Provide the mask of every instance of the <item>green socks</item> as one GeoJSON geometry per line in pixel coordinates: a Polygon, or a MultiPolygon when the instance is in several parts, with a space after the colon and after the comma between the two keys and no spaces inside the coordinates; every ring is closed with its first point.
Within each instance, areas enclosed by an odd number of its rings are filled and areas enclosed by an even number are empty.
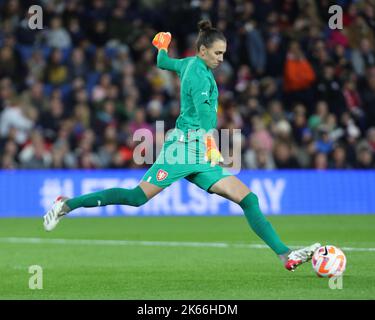
{"type": "Polygon", "coordinates": [[[259,205],[258,198],[255,194],[251,192],[242,200],[239,204],[243,210],[249,224],[253,230],[277,255],[282,255],[290,251],[290,250],[280,239],[273,228],[271,224],[267,220],[260,210],[259,205]]]}
{"type": "MultiPolygon", "coordinates": [[[[137,207],[143,205],[148,200],[145,194],[141,188],[138,186],[133,189],[113,188],[91,193],[67,200],[65,204],[68,207],[69,211],[82,207],[94,207],[110,205],[127,205],[137,207]]],[[[281,241],[272,226],[261,212],[259,206],[258,198],[254,193],[249,193],[239,204],[243,210],[249,224],[256,234],[278,255],[283,255],[290,251],[288,247],[281,241]]]]}
{"type": "Polygon", "coordinates": [[[137,207],[142,205],[147,202],[148,199],[142,189],[138,186],[133,189],[113,188],[91,193],[67,200],[65,204],[66,204],[70,211],[81,207],[94,207],[110,205],[127,205],[137,207]]]}

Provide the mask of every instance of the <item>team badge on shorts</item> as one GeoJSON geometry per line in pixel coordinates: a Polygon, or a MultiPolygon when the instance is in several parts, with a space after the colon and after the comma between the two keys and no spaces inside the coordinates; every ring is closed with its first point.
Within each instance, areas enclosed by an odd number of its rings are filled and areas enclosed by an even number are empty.
{"type": "Polygon", "coordinates": [[[168,175],[168,172],[164,171],[166,170],[160,169],[159,169],[156,175],[157,181],[161,181],[165,180],[168,175]]]}

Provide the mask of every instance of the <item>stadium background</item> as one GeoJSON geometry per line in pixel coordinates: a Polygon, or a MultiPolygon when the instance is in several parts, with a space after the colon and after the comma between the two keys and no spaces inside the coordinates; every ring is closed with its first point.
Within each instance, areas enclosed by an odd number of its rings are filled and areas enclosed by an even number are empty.
{"type": "MultiPolygon", "coordinates": [[[[0,62],[0,149],[1,166],[0,182],[8,191],[7,198],[15,201],[1,201],[0,215],[39,215],[60,192],[71,196],[111,186],[104,181],[92,184],[85,182],[93,172],[86,169],[120,169],[117,173],[103,173],[101,179],[109,180],[113,175],[134,181],[142,176],[127,169],[144,170],[148,166],[136,164],[133,159],[133,151],[137,144],[132,137],[136,129],[148,129],[155,134],[155,120],[164,121],[165,131],[173,127],[179,111],[179,81],[177,75],[158,69],[155,64],[156,52],[149,41],[158,30],[167,30],[174,34],[169,54],[173,57],[185,57],[194,54],[194,40],[197,22],[204,17],[210,19],[228,38],[228,48],[225,61],[215,72],[220,93],[218,115],[219,128],[242,129],[242,177],[260,195],[265,213],[375,213],[371,186],[372,174],[353,175],[349,170],[374,170],[375,134],[375,18],[373,1],[273,1],[269,0],[247,1],[133,1],[129,0],[109,1],[12,1],[1,1],[0,62]],[[268,180],[272,187],[280,176],[287,191],[274,210],[268,209],[273,197],[268,197],[265,186],[268,180]],[[43,30],[29,29],[27,10],[33,3],[43,7],[43,30]],[[328,7],[337,3],[343,7],[343,29],[330,30],[328,7]],[[301,185],[293,183],[294,173],[290,169],[301,171],[301,182],[311,168],[322,175],[301,185]],[[74,176],[74,188],[63,189],[64,180],[54,169],[67,169],[65,177],[74,176]],[[16,169],[44,169],[44,179],[38,181],[31,170],[26,176],[16,169]],[[263,169],[254,185],[245,169],[263,169]],[[26,203],[33,204],[26,206],[16,200],[21,189],[26,203]],[[320,197],[309,197],[318,189],[323,190],[320,197]],[[313,206],[318,202],[326,204],[326,209],[313,206]],[[345,203],[344,209],[334,203],[345,203]],[[83,168],[81,176],[76,172],[83,168]]],[[[182,201],[189,201],[186,183],[182,183],[182,201]]],[[[222,206],[214,214],[228,213],[222,206]]],[[[174,213],[161,209],[162,214],[174,213]]],[[[157,137],[152,147],[156,150],[157,137]]]]}
{"type": "Polygon", "coordinates": [[[179,108],[178,76],[159,70],[155,64],[156,52],[149,41],[158,30],[171,30],[174,38],[169,52],[172,57],[185,57],[194,54],[194,40],[197,22],[202,18],[209,18],[228,38],[228,47],[225,62],[215,73],[220,92],[218,128],[241,128],[243,135],[243,168],[260,169],[314,168],[315,169],[374,169],[375,131],[375,41],[374,34],[375,22],[373,1],[299,1],[293,0],[273,1],[269,0],[247,1],[212,0],[194,1],[133,1],[129,0],[109,1],[22,1],[0,1],[1,24],[0,39],[1,48],[0,61],[0,137],[1,168],[7,169],[84,168],[137,168],[132,158],[133,143],[132,134],[138,127],[154,130],[155,120],[164,120],[166,130],[173,127],[179,108]],[[328,7],[336,2],[344,8],[343,30],[329,30],[328,25],[328,7]],[[30,5],[39,3],[43,9],[43,30],[29,30],[26,11],[30,5]]]}
{"type": "Polygon", "coordinates": [[[87,1],[34,1],[0,0],[0,190],[0,245],[1,299],[283,299],[370,299],[374,297],[374,235],[375,69],[375,1],[222,0],[162,1],[101,0],[87,1]],[[179,111],[179,83],[176,75],[156,69],[156,52],[150,41],[157,31],[171,31],[173,39],[169,52],[172,57],[185,57],[194,54],[194,41],[197,21],[208,17],[228,38],[228,49],[223,65],[214,71],[220,92],[218,116],[219,128],[241,128],[243,137],[241,179],[258,194],[262,209],[286,243],[294,248],[318,242],[340,246],[348,257],[348,268],[344,278],[344,290],[329,290],[326,281],[315,277],[307,265],[291,276],[276,263],[273,255],[250,230],[238,207],[182,181],[169,188],[141,209],[119,206],[78,210],[71,215],[92,217],[65,219],[53,234],[43,232],[41,217],[56,196],[62,193],[71,196],[104,188],[134,186],[148,167],[134,164],[132,153],[136,145],[131,136],[139,127],[155,131],[155,120],[165,120],[165,130],[172,128],[179,111]],[[27,286],[29,265],[41,265],[45,271],[44,290],[30,290],[27,286]],[[344,30],[328,29],[328,7],[335,4],[342,5],[344,30]],[[27,9],[36,3],[43,8],[43,30],[29,30],[27,9]],[[96,218],[116,215],[126,217],[96,218]]]}

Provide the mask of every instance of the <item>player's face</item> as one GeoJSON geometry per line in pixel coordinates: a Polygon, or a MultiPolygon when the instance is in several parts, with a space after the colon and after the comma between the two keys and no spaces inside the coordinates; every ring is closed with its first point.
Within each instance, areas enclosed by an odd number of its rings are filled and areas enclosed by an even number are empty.
{"type": "Polygon", "coordinates": [[[226,47],[227,45],[225,41],[221,40],[216,40],[209,48],[202,46],[201,52],[203,60],[204,60],[209,68],[213,69],[217,67],[223,62],[223,58],[224,54],[226,51],[226,47]]]}

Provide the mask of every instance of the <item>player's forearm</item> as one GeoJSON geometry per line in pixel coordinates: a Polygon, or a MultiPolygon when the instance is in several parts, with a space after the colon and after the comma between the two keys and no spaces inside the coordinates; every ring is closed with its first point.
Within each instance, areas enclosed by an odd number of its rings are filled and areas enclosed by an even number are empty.
{"type": "Polygon", "coordinates": [[[216,123],[216,114],[210,111],[200,111],[198,112],[200,120],[200,125],[203,130],[207,133],[211,131],[213,129],[215,129],[216,123]]]}
{"type": "Polygon", "coordinates": [[[179,71],[180,67],[180,61],[176,59],[170,58],[167,53],[164,49],[160,49],[157,56],[157,66],[162,69],[172,71],[179,71]]]}

